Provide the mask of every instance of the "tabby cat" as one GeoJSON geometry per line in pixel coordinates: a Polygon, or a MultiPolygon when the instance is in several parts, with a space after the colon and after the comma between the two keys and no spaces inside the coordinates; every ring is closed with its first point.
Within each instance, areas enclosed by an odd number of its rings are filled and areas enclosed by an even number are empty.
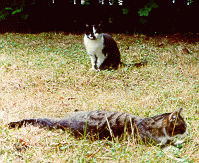
{"type": "Polygon", "coordinates": [[[160,145],[163,145],[170,142],[174,141],[175,138],[185,138],[187,135],[187,126],[182,116],[181,117],[182,108],[181,108],[171,113],[166,113],[146,118],[140,118],[132,114],[115,112],[105,111],[81,111],[70,114],[67,117],[58,119],[50,118],[26,119],[20,121],[14,122],[9,122],[9,128],[13,128],[25,126],[29,124],[36,126],[42,127],[46,127],[50,129],[57,129],[68,130],[76,136],[87,135],[93,136],[99,139],[119,137],[126,135],[130,135],[132,134],[139,140],[146,143],[156,143],[160,145]]]}

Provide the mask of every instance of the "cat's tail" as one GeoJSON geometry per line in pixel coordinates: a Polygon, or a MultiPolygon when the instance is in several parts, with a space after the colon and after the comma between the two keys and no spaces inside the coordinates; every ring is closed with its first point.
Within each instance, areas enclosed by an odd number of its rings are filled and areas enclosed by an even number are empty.
{"type": "Polygon", "coordinates": [[[122,62],[119,63],[123,65],[123,66],[132,67],[139,67],[147,65],[147,61],[143,61],[141,62],[129,64],[126,64],[122,62]]]}
{"type": "Polygon", "coordinates": [[[51,130],[57,128],[55,129],[60,129],[65,130],[65,127],[67,126],[62,126],[59,122],[59,120],[48,118],[40,118],[36,119],[25,119],[18,121],[14,122],[10,122],[8,125],[9,130],[10,129],[15,128],[20,128],[24,126],[30,125],[37,126],[42,128],[46,127],[51,130]]]}

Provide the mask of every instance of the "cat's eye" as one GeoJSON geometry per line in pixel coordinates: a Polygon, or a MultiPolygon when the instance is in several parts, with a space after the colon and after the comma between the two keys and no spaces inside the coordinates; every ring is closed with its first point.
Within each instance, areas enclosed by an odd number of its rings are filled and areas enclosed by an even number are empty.
{"type": "Polygon", "coordinates": [[[96,31],[96,33],[101,33],[102,31],[102,30],[98,28],[96,31]]]}
{"type": "Polygon", "coordinates": [[[182,131],[180,129],[176,129],[174,130],[175,132],[182,131]]]}

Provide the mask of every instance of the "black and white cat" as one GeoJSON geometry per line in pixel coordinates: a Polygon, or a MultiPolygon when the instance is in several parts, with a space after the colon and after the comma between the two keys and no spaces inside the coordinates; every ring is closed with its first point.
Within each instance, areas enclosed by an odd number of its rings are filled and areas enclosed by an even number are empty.
{"type": "Polygon", "coordinates": [[[132,64],[128,64],[130,65],[125,64],[120,61],[120,52],[117,46],[117,44],[111,36],[102,32],[102,22],[99,23],[101,24],[96,25],[92,25],[86,24],[86,30],[84,38],[84,42],[86,49],[87,52],[91,59],[92,69],[93,70],[113,69],[117,69],[120,63],[121,64],[131,66],[133,65],[137,67],[141,66],[147,63],[146,62],[146,61],[138,63],[132,64]]]}

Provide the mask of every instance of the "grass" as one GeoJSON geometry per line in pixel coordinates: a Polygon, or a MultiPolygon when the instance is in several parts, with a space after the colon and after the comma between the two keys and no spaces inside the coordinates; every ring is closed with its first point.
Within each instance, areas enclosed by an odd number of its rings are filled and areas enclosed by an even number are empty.
{"type": "Polygon", "coordinates": [[[0,158],[1,162],[137,162],[178,162],[174,159],[167,156],[171,155],[180,159],[184,162],[199,162],[199,122],[199,48],[199,43],[189,44],[181,42],[174,42],[172,43],[165,38],[157,39],[134,35],[132,36],[112,35],[117,42],[121,52],[123,62],[127,63],[138,62],[146,59],[149,65],[139,68],[131,68],[121,67],[117,70],[96,72],[90,71],[91,65],[89,57],[86,53],[82,40],[83,35],[64,35],[64,33],[18,34],[10,33],[0,34],[0,128],[0,158]],[[181,148],[171,148],[166,154],[157,146],[138,144],[129,140],[123,141],[112,141],[104,140],[94,141],[87,139],[77,139],[70,135],[70,133],[59,131],[50,131],[31,126],[17,130],[8,130],[6,124],[11,121],[15,121],[26,118],[49,117],[63,117],[76,110],[107,110],[131,113],[141,117],[146,117],[173,111],[180,107],[184,107],[183,114],[188,124],[188,128],[189,134],[181,148]]]}

